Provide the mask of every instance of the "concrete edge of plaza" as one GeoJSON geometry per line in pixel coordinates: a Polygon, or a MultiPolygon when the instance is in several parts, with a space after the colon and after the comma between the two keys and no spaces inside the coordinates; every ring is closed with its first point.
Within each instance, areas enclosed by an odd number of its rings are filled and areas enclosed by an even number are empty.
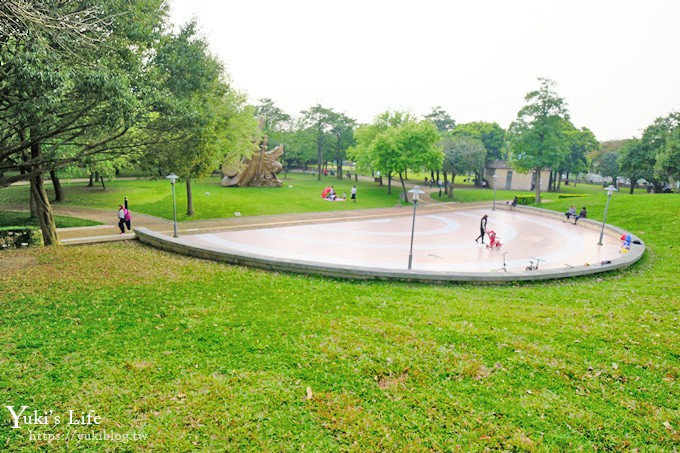
{"type": "MultiPolygon", "coordinates": [[[[509,272],[459,272],[445,271],[403,270],[332,264],[300,260],[277,258],[243,252],[230,252],[207,246],[198,247],[182,240],[144,227],[134,229],[136,238],[141,242],[160,249],[188,256],[274,271],[327,276],[337,278],[364,280],[389,280],[413,282],[438,283],[457,282],[490,283],[559,279],[588,275],[624,269],[641,259],[645,251],[645,244],[636,236],[631,234],[633,243],[628,253],[623,253],[606,263],[600,263],[556,269],[541,269],[533,271],[509,272]]],[[[516,206],[515,211],[537,216],[563,220],[564,214],[534,207],[516,206]]],[[[578,224],[582,227],[600,231],[603,223],[583,218],[578,224]]],[[[627,231],[611,225],[605,225],[604,234],[618,238],[627,231]]],[[[504,205],[497,205],[495,209],[502,210],[510,209],[504,205]]]]}

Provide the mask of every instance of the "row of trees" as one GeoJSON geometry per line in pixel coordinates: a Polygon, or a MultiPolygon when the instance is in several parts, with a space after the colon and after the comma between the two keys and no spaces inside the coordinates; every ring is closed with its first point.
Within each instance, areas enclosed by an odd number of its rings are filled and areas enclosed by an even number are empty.
{"type": "Polygon", "coordinates": [[[620,176],[630,179],[630,193],[634,192],[637,181],[645,180],[650,190],[662,191],[670,186],[675,186],[680,179],[680,113],[675,112],[657,119],[643,131],[641,137],[603,143],[601,152],[592,155],[592,169],[601,175],[615,179],[620,176]]]}
{"type": "MultiPolygon", "coordinates": [[[[480,122],[458,124],[440,107],[433,108],[432,112],[420,119],[407,112],[385,112],[374,119],[373,123],[356,127],[356,122],[350,118],[319,105],[302,112],[300,118],[296,120],[276,107],[270,99],[262,99],[257,111],[267,118],[267,133],[278,143],[285,143],[288,163],[306,164],[312,161],[317,163],[319,175],[329,156],[340,164],[346,158],[355,160],[360,171],[379,171],[388,178],[388,192],[393,176],[398,176],[405,193],[404,179],[408,170],[430,172],[433,179],[442,177],[448,196],[452,196],[456,175],[472,173],[481,185],[483,179],[485,163],[492,160],[509,159],[511,164],[520,171],[529,172],[535,171],[539,179],[535,182],[536,198],[540,200],[540,169],[552,168],[550,187],[559,191],[560,175],[587,171],[588,165],[586,154],[599,146],[594,134],[586,128],[578,129],[570,122],[565,101],[556,94],[552,80],[539,79],[541,87],[526,96],[527,105],[520,110],[517,119],[507,132],[496,123],[480,122]]],[[[340,167],[338,177],[343,177],[340,167]]]]}
{"type": "Polygon", "coordinates": [[[453,184],[448,184],[449,174],[453,183],[456,174],[476,173],[481,181],[485,160],[507,158],[506,133],[497,123],[475,122],[457,125],[450,115],[440,107],[433,108],[432,112],[420,119],[408,112],[387,111],[377,116],[371,124],[358,125],[356,120],[332,109],[317,105],[305,110],[296,118],[278,108],[271,99],[261,99],[255,110],[263,119],[265,132],[273,145],[284,144],[286,151],[284,158],[286,166],[300,166],[306,168],[310,164],[315,164],[319,179],[328,162],[337,163],[337,178],[343,178],[342,162],[349,159],[355,161],[359,171],[370,173],[379,172],[387,177],[389,193],[393,176],[398,176],[403,190],[408,170],[430,172],[433,179],[439,179],[441,171],[451,197],[453,184]]]}
{"type": "Polygon", "coordinates": [[[211,171],[229,156],[235,159],[252,151],[256,125],[252,108],[246,106],[246,97],[233,89],[221,63],[209,53],[207,43],[198,36],[195,23],[189,22],[176,34],[169,25],[165,0],[92,0],[88,1],[6,0],[0,3],[0,188],[21,180],[30,180],[32,209],[39,218],[45,245],[59,244],[51,207],[43,185],[43,176],[50,173],[58,190],[57,170],[77,164],[103,175],[111,175],[116,169],[132,165],[173,171],[186,179],[189,193],[191,179],[211,171]]]}
{"type": "MultiPolygon", "coordinates": [[[[615,150],[604,148],[601,152],[600,143],[587,127],[578,128],[571,122],[566,101],[556,93],[554,80],[538,78],[539,87],[525,96],[526,103],[519,111],[516,119],[505,132],[497,123],[479,122],[458,124],[439,106],[420,119],[407,112],[385,112],[377,116],[371,124],[357,126],[356,121],[332,110],[318,105],[302,112],[297,119],[277,108],[270,99],[262,99],[256,110],[267,119],[267,132],[277,143],[285,143],[287,164],[305,165],[315,162],[320,176],[322,167],[330,160],[342,165],[343,159],[355,160],[359,170],[369,172],[379,171],[388,178],[388,192],[393,176],[398,176],[405,192],[404,178],[408,171],[429,171],[438,181],[441,172],[449,196],[453,195],[455,175],[472,173],[481,184],[486,163],[501,159],[508,160],[511,166],[522,172],[532,172],[537,176],[534,186],[536,200],[541,200],[541,170],[550,169],[549,190],[560,191],[563,176],[569,178],[590,171],[600,171],[603,176],[624,177],[634,182],[642,178],[659,188],[678,179],[680,163],[680,114],[674,113],[658,119],[645,130],[641,138],[621,141],[615,150]]],[[[342,178],[341,166],[337,177],[342,178]]]]}

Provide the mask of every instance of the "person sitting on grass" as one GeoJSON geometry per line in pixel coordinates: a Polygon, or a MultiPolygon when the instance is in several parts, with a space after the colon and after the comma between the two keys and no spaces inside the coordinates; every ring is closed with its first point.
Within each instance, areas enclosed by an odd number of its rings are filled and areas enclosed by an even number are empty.
{"type": "Polygon", "coordinates": [[[571,205],[571,206],[565,214],[567,221],[569,221],[571,217],[576,217],[576,207],[575,205],[571,205]]]}

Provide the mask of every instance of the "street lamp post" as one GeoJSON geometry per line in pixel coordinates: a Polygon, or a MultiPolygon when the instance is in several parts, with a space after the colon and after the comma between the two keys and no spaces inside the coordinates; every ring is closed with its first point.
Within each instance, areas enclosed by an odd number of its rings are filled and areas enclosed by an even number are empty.
{"type": "Polygon", "coordinates": [[[176,209],[175,186],[176,181],[179,177],[173,173],[172,173],[165,178],[170,180],[172,189],[173,207],[173,229],[174,233],[173,237],[178,238],[177,229],[177,222],[176,209]]]}
{"type": "Polygon", "coordinates": [[[494,187],[493,202],[492,211],[495,211],[496,197],[496,188],[499,177],[497,174],[494,174],[493,177],[494,183],[494,187]]]}
{"type": "Polygon", "coordinates": [[[411,237],[410,248],[408,264],[408,269],[411,270],[412,264],[412,255],[414,235],[416,212],[417,203],[420,195],[426,193],[417,186],[414,186],[414,189],[407,191],[412,194],[412,199],[414,208],[413,211],[413,215],[411,237]]]}
{"type": "Polygon", "coordinates": [[[604,216],[600,234],[599,241],[596,245],[603,245],[602,240],[603,240],[603,236],[608,210],[610,200],[614,192],[618,190],[612,185],[609,185],[608,187],[603,190],[607,190],[607,200],[605,208],[604,216]]]}

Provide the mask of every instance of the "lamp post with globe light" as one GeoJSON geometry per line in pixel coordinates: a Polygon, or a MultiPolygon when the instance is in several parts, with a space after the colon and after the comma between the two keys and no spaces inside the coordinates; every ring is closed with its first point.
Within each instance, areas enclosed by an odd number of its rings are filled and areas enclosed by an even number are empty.
{"type": "Polygon", "coordinates": [[[606,221],[610,200],[614,192],[618,190],[612,185],[609,185],[608,187],[603,190],[607,190],[607,200],[605,208],[604,216],[600,234],[599,241],[596,245],[603,245],[602,241],[603,239],[603,235],[606,222],[606,221]]]}
{"type": "Polygon", "coordinates": [[[414,189],[407,191],[412,194],[412,199],[414,208],[413,211],[413,215],[411,237],[410,248],[408,264],[408,269],[411,270],[412,264],[412,255],[414,235],[416,212],[417,203],[420,195],[426,193],[417,186],[414,186],[414,189]]]}
{"type": "Polygon", "coordinates": [[[178,238],[177,229],[177,222],[176,209],[175,186],[176,181],[180,177],[172,173],[165,178],[170,180],[172,189],[173,207],[173,230],[174,232],[173,237],[178,238]]]}

